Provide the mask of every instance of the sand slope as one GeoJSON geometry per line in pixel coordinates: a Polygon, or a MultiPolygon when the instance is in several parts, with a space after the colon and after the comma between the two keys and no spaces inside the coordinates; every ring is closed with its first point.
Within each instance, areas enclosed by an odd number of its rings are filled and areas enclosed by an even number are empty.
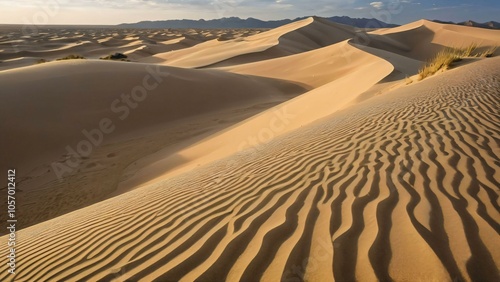
{"type": "MultiPolygon", "coordinates": [[[[500,130],[497,110],[500,105],[499,59],[487,59],[366,101],[257,148],[203,167],[186,174],[160,182],[23,230],[19,232],[20,243],[30,248],[20,248],[20,265],[15,279],[22,281],[107,281],[113,279],[139,281],[248,281],[265,280],[360,281],[386,280],[407,281],[452,280],[495,281],[499,280],[500,254],[498,190],[500,180],[499,151],[500,130]]],[[[3,264],[0,279],[9,281],[3,264]]]]}
{"type": "Polygon", "coordinates": [[[258,61],[291,55],[312,50],[339,42],[353,37],[356,31],[352,27],[334,23],[317,17],[311,17],[306,19],[291,23],[281,27],[255,35],[226,41],[214,40],[203,43],[191,48],[173,52],[158,54],[144,60],[148,62],[161,63],[173,66],[195,68],[208,66],[212,67],[232,65],[258,61]]]}
{"type": "Polygon", "coordinates": [[[138,183],[153,182],[170,177],[173,170],[177,173],[181,171],[185,171],[235,153],[247,148],[267,142],[283,134],[306,125],[344,108],[356,102],[361,95],[393,71],[393,66],[385,60],[358,51],[359,59],[364,60],[364,64],[359,64],[359,61],[353,61],[353,65],[348,65],[338,77],[329,83],[314,89],[298,97],[283,103],[213,136],[183,150],[179,150],[175,155],[156,154],[151,164],[143,163],[141,171],[134,176],[138,183]],[[363,81],[359,82],[359,77],[363,77],[363,81]],[[180,157],[183,162],[176,162],[180,157]]]}
{"type": "Polygon", "coordinates": [[[49,63],[1,72],[0,82],[2,86],[0,110],[0,127],[10,134],[0,138],[0,146],[5,153],[0,161],[0,168],[15,167],[20,171],[18,187],[19,191],[19,215],[27,217],[20,226],[25,227],[105,199],[116,191],[119,182],[130,177],[123,171],[138,159],[179,142],[189,141],[178,149],[210,133],[231,125],[263,110],[304,92],[301,87],[282,81],[240,75],[213,70],[192,70],[132,63],[82,60],[49,63]],[[103,118],[109,121],[112,132],[105,133],[100,129],[103,118]],[[92,145],[90,152],[81,155],[74,152],[88,152],[88,145],[80,145],[82,141],[92,145]],[[63,179],[59,182],[56,171],[63,171],[63,179]],[[67,167],[68,161],[77,165],[67,167]],[[64,168],[58,165],[54,168],[54,164],[65,164],[64,168]]]}
{"type": "MultiPolygon", "coordinates": [[[[219,68],[223,70],[241,74],[247,74],[280,79],[294,82],[305,86],[312,89],[319,87],[348,75],[375,62],[385,61],[379,57],[371,55],[367,52],[358,49],[353,46],[347,40],[329,46],[311,51],[279,58],[227,67],[219,68]]],[[[381,73],[381,78],[388,74],[381,73]]]]}

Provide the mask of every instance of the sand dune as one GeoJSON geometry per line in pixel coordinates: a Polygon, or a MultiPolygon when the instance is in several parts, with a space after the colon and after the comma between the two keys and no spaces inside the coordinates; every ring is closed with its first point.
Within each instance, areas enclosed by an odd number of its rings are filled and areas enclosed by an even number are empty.
{"type": "MultiPolygon", "coordinates": [[[[18,30],[7,30],[0,38],[0,129],[9,133],[0,139],[0,168],[17,168],[18,258],[15,276],[7,275],[7,264],[0,264],[0,281],[500,281],[500,209],[499,200],[500,190],[500,58],[474,58],[455,63],[451,69],[420,81],[411,79],[428,60],[445,47],[458,47],[477,42],[480,50],[500,44],[499,31],[439,24],[423,20],[400,27],[367,32],[312,17],[270,31],[256,30],[133,30],[61,28],[22,38],[18,30]],[[82,141],[101,138],[95,132],[105,118],[113,129],[92,146],[89,155],[75,152],[82,141]],[[97,57],[116,52],[126,53],[132,62],[97,61],[97,57]],[[40,58],[51,60],[77,52],[91,59],[62,61],[36,64],[40,58]],[[77,163],[59,182],[54,164],[77,163]]],[[[7,236],[0,236],[0,245],[6,246],[7,236]]],[[[0,248],[0,256],[6,257],[8,249],[0,248]]],[[[6,221],[5,213],[0,213],[0,221],[6,221]]]]}
{"type": "MultiPolygon", "coordinates": [[[[482,30],[472,33],[466,27],[442,25],[423,20],[400,27],[379,32],[375,31],[373,34],[351,30],[348,40],[299,54],[273,59],[264,60],[253,63],[242,64],[221,68],[223,70],[244,74],[249,74],[290,80],[312,88],[320,86],[339,78],[366,63],[370,63],[371,54],[390,62],[394,67],[394,72],[389,79],[396,80],[415,75],[421,67],[439,51],[446,47],[465,47],[474,43],[478,45],[479,50],[500,45],[500,39],[497,31],[487,30],[482,30]],[[458,31],[461,35],[457,37],[458,31]]],[[[331,32],[337,31],[339,27],[331,28],[331,32]]]]}
{"type": "MultiPolygon", "coordinates": [[[[495,281],[499,279],[498,271],[500,254],[495,246],[499,246],[498,205],[499,170],[498,161],[499,120],[495,110],[499,105],[498,59],[488,59],[367,101],[259,147],[257,151],[246,152],[167,180],[20,231],[21,244],[31,247],[22,250],[22,259],[16,279],[22,281],[71,280],[106,281],[113,279],[139,281],[202,281],[311,280],[316,281],[391,280],[454,280],[495,281]]],[[[7,279],[3,270],[0,279],[7,279]]]]}
{"type": "Polygon", "coordinates": [[[152,58],[145,59],[146,62],[162,63],[173,66],[196,68],[210,66],[210,67],[225,66],[252,62],[286,56],[312,50],[343,41],[354,36],[355,31],[352,27],[334,23],[328,21],[317,17],[312,17],[299,21],[265,32],[255,35],[227,41],[212,40],[199,45],[194,48],[154,55],[152,58]]]}
{"type": "Polygon", "coordinates": [[[474,43],[484,47],[496,46],[500,45],[500,40],[498,37],[498,31],[485,29],[475,29],[472,31],[469,27],[463,26],[447,25],[435,23],[427,20],[421,20],[416,22],[392,29],[387,29],[379,32],[375,31],[368,37],[369,39],[362,38],[358,41],[361,43],[368,42],[369,46],[382,49],[414,59],[426,61],[444,47],[465,47],[474,43]]]}
{"type": "MultiPolygon", "coordinates": [[[[255,75],[292,81],[313,89],[339,79],[370,64],[376,62],[384,61],[379,58],[352,46],[348,41],[343,41],[326,47],[307,52],[289,56],[229,67],[219,68],[222,70],[243,74],[255,75]]],[[[382,78],[386,75],[382,75],[382,78]]]]}
{"type": "Polygon", "coordinates": [[[154,158],[147,160],[152,164],[142,163],[143,169],[134,176],[137,182],[154,182],[171,177],[172,170],[185,171],[238,152],[249,147],[264,143],[283,134],[306,125],[355,103],[361,95],[393,71],[392,65],[387,61],[365,54],[357,59],[364,59],[364,64],[351,69],[335,80],[293,99],[253,117],[222,132],[185,149],[177,151],[174,156],[157,153],[154,158]],[[359,77],[363,77],[363,83],[359,82],[359,77]],[[183,162],[175,162],[180,157],[183,162]]]}
{"type": "Polygon", "coordinates": [[[259,33],[263,30],[251,30],[158,30],[98,29],[89,28],[85,29],[65,28],[39,28],[35,34],[27,30],[28,34],[23,34],[27,31],[20,26],[7,27],[1,28],[6,34],[0,38],[0,63],[0,71],[3,70],[32,65],[41,59],[51,61],[73,54],[80,55],[91,59],[95,59],[119,52],[129,55],[131,60],[138,61],[156,54],[187,48],[212,39],[221,38],[231,39],[236,38],[241,38],[259,33]],[[20,61],[21,57],[34,59],[20,61]]]}
{"type": "MultiPolygon", "coordinates": [[[[287,82],[241,75],[212,70],[194,70],[120,62],[78,60],[47,63],[26,69],[20,68],[3,72],[0,78],[2,87],[0,111],[1,128],[12,133],[0,140],[0,147],[9,149],[9,154],[1,158],[0,167],[14,166],[25,173],[20,177],[20,215],[27,217],[22,226],[28,226],[105,199],[116,191],[117,184],[127,178],[123,170],[139,158],[182,141],[194,142],[208,133],[231,125],[263,110],[304,92],[301,87],[287,82]],[[53,163],[65,164],[69,161],[81,163],[68,173],[62,174],[65,178],[61,183],[57,178],[57,171],[53,163]],[[96,143],[100,138],[103,143],[91,147],[90,154],[80,155],[76,153],[82,141],[96,143]],[[99,129],[103,119],[108,120],[113,130],[108,135],[99,129]],[[147,92],[144,88],[144,78],[151,87],[147,92]],[[42,198],[45,205],[35,205],[42,198]],[[59,101],[50,104],[45,101],[59,101]]],[[[88,152],[87,147],[82,147],[81,151],[88,152]]]]}

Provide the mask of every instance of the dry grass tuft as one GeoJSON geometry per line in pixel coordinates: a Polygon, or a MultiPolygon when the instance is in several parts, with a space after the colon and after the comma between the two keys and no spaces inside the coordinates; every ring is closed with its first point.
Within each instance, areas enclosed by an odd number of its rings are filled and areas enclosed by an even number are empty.
{"type": "Polygon", "coordinates": [[[57,61],[65,60],[80,59],[85,59],[85,57],[78,55],[71,55],[61,58],[57,59],[57,61]]]}
{"type": "Polygon", "coordinates": [[[451,48],[446,48],[445,50],[441,51],[424,67],[419,71],[419,81],[429,76],[433,75],[439,71],[448,69],[450,65],[454,62],[460,61],[461,57],[457,53],[456,51],[451,48]]]}
{"type": "Polygon", "coordinates": [[[408,85],[414,82],[413,81],[413,80],[407,76],[405,78],[405,84],[408,85]]]}
{"type": "Polygon", "coordinates": [[[110,60],[121,61],[125,61],[129,62],[131,61],[127,59],[128,57],[128,56],[121,53],[114,53],[116,54],[105,56],[107,57],[102,57],[99,59],[104,60],[110,60]]]}
{"type": "Polygon", "coordinates": [[[484,51],[477,55],[480,57],[493,57],[494,54],[498,48],[498,46],[495,46],[491,47],[484,51]]]}
{"type": "Polygon", "coordinates": [[[463,58],[468,57],[476,57],[477,55],[478,54],[474,55],[474,50],[475,52],[478,46],[478,45],[474,43],[464,48],[459,49],[455,48],[452,48],[452,49],[457,51],[457,55],[463,58]]]}
{"type": "Polygon", "coordinates": [[[461,61],[463,58],[480,57],[491,57],[497,49],[497,47],[492,47],[482,52],[476,52],[478,45],[474,43],[464,48],[458,48],[448,47],[441,51],[425,66],[419,70],[419,81],[429,76],[433,75],[439,71],[446,70],[455,62],[461,61]]]}

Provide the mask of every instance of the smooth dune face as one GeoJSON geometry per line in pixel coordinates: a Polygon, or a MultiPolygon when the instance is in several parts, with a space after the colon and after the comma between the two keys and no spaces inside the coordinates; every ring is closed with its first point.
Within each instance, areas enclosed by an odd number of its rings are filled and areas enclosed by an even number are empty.
{"type": "Polygon", "coordinates": [[[215,67],[228,66],[259,61],[296,54],[317,49],[355,37],[355,31],[352,27],[334,23],[318,18],[309,18],[258,34],[242,38],[226,41],[214,40],[200,44],[193,48],[181,50],[174,52],[168,52],[161,54],[157,54],[150,59],[144,61],[166,64],[172,66],[195,68],[211,66],[209,67],[215,67]]]}
{"type": "MultiPolygon", "coordinates": [[[[0,139],[1,169],[16,167],[19,227],[17,233],[17,267],[15,276],[7,274],[7,264],[0,264],[0,281],[500,281],[500,160],[500,58],[469,58],[452,65],[451,69],[420,81],[415,78],[419,69],[441,49],[477,43],[480,51],[500,43],[500,31],[438,24],[423,20],[395,28],[366,32],[313,17],[269,31],[255,30],[131,30],[63,28],[22,39],[16,30],[0,34],[0,130],[10,133],[0,139]],[[102,137],[89,154],[82,155],[73,150],[104,120],[109,119],[114,129],[102,137]],[[100,61],[97,57],[116,52],[127,53],[131,62],[100,61]],[[57,58],[77,52],[90,59],[52,62],[57,58]],[[68,163],[78,164],[58,179],[55,168],[68,163]],[[41,57],[51,62],[36,64],[41,57]]],[[[8,235],[0,236],[0,245],[7,246],[8,235]]],[[[8,249],[0,247],[0,257],[6,257],[8,249]]],[[[6,221],[5,213],[0,213],[0,221],[6,221]]]]}
{"type": "MultiPolygon", "coordinates": [[[[360,50],[352,45],[345,41],[322,48],[307,52],[289,56],[257,62],[221,68],[223,70],[241,74],[265,76],[294,82],[309,88],[314,89],[346,76],[377,61],[385,61],[376,56],[372,56],[368,53],[360,50]]],[[[388,74],[381,73],[382,78],[388,74]]]]}

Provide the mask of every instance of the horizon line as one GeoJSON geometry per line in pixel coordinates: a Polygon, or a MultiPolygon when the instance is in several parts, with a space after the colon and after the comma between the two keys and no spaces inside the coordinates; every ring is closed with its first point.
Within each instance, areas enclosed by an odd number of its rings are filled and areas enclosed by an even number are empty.
{"type": "Polygon", "coordinates": [[[343,17],[353,19],[360,19],[375,20],[389,24],[399,25],[400,26],[415,22],[422,20],[435,21],[439,21],[445,23],[451,23],[456,24],[471,21],[482,24],[492,22],[497,22],[494,20],[480,21],[469,19],[464,20],[455,22],[456,21],[433,19],[421,18],[421,19],[400,24],[395,23],[385,22],[376,18],[356,17],[344,16],[323,16],[311,15],[309,16],[304,16],[293,18],[285,18],[279,19],[265,20],[253,17],[242,18],[237,16],[224,17],[218,18],[207,19],[203,18],[195,19],[188,19],[186,18],[150,20],[142,20],[134,22],[123,22],[115,24],[84,23],[61,23],[39,24],[13,23],[0,23],[0,25],[5,26],[71,26],[101,26],[112,27],[122,25],[131,24],[135,24],[143,22],[151,22],[174,21],[212,21],[224,19],[228,19],[235,18],[243,20],[255,19],[264,22],[271,22],[288,20],[292,21],[311,17],[315,17],[327,19],[335,17],[343,17]]]}

